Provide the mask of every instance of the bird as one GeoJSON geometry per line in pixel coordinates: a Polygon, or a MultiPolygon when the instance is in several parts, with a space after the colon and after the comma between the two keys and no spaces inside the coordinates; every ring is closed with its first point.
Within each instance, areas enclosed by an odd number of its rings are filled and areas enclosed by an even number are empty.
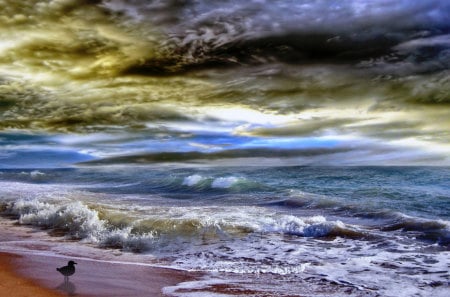
{"type": "Polygon", "coordinates": [[[67,282],[68,282],[69,278],[69,276],[73,275],[75,272],[75,266],[73,265],[77,264],[77,263],[71,260],[72,261],[69,261],[67,266],[60,267],[55,269],[60,272],[63,276],[64,274],[64,281],[67,282]]]}

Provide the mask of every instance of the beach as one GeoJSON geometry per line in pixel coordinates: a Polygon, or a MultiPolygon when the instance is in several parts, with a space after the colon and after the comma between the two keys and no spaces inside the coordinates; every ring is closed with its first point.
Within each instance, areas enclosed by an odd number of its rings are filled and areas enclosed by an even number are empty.
{"type": "Polygon", "coordinates": [[[162,291],[164,287],[173,286],[185,281],[193,280],[201,274],[184,272],[180,270],[163,268],[136,262],[132,255],[122,256],[120,252],[114,255],[109,251],[99,252],[105,255],[100,260],[97,251],[84,247],[80,248],[74,247],[74,242],[58,242],[39,229],[29,229],[18,226],[11,221],[0,218],[0,296],[23,297],[31,296],[35,297],[48,296],[78,296],[82,297],[95,296],[163,296],[162,291]],[[56,271],[57,267],[65,266],[69,260],[76,260],[76,273],[69,278],[69,282],[65,283],[63,275],[56,271]],[[59,249],[66,250],[66,254],[62,251],[54,252],[59,249]]]}
{"type": "Polygon", "coordinates": [[[1,276],[0,295],[13,297],[38,296],[79,296],[83,297],[92,296],[163,296],[162,289],[167,286],[175,285],[180,282],[192,279],[187,273],[170,269],[138,266],[130,264],[111,263],[85,260],[77,260],[78,265],[76,274],[65,283],[62,275],[56,272],[55,268],[66,264],[63,258],[30,254],[22,255],[7,253],[0,253],[1,276]]]}
{"type": "Polygon", "coordinates": [[[374,296],[370,292],[318,278],[310,277],[306,279],[274,274],[245,274],[211,273],[164,268],[147,262],[152,262],[143,256],[109,249],[101,250],[87,246],[80,246],[77,242],[49,236],[44,229],[23,227],[11,220],[0,217],[0,296],[21,297],[38,297],[77,296],[81,297],[170,296],[188,297],[193,296],[220,296],[273,297],[277,296],[292,297],[314,296],[319,293],[325,296],[374,296]],[[75,274],[65,283],[62,275],[55,269],[67,264],[70,259],[77,263],[75,274]]]}
{"type": "Polygon", "coordinates": [[[14,269],[15,264],[19,256],[13,254],[5,253],[0,253],[0,277],[1,281],[0,286],[0,295],[4,296],[19,297],[33,296],[38,297],[51,297],[64,296],[63,294],[56,291],[42,286],[31,280],[17,274],[14,269]]]}
{"type": "MultiPolygon", "coordinates": [[[[1,280],[0,289],[0,296],[21,297],[55,297],[62,296],[99,297],[114,296],[118,297],[133,296],[229,296],[272,297],[276,296],[293,297],[313,296],[318,293],[328,296],[376,296],[361,292],[356,295],[352,295],[356,290],[344,286],[328,283],[316,284],[311,288],[307,282],[299,282],[295,284],[299,293],[276,295],[279,293],[265,291],[264,288],[249,288],[249,283],[234,283],[221,279],[202,278],[200,273],[190,273],[172,269],[166,269],[155,267],[138,267],[132,264],[100,262],[90,259],[77,261],[80,268],[74,276],[70,278],[66,284],[62,277],[52,269],[62,263],[64,258],[31,254],[19,254],[0,252],[0,276],[1,280]]],[[[276,288],[276,278],[266,284],[266,286],[276,288]]]]}

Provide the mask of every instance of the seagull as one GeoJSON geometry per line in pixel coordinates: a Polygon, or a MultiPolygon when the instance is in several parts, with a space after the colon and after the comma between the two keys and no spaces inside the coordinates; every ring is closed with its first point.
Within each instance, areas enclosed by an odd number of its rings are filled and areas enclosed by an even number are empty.
{"type": "Polygon", "coordinates": [[[73,275],[75,272],[75,266],[73,265],[77,264],[77,263],[73,261],[69,261],[67,266],[60,267],[55,269],[60,272],[60,273],[64,275],[64,281],[67,282],[68,282],[69,276],[73,275]]]}

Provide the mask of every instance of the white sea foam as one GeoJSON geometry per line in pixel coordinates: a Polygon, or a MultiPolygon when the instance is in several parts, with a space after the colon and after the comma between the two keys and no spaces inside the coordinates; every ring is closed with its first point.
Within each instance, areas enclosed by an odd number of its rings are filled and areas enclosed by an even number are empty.
{"type": "Polygon", "coordinates": [[[104,247],[112,247],[126,250],[139,251],[148,249],[154,237],[153,233],[149,232],[138,234],[132,232],[133,226],[118,227],[113,225],[108,221],[100,218],[98,211],[89,207],[85,204],[79,201],[68,202],[63,200],[57,201],[43,201],[39,199],[20,199],[16,201],[7,203],[6,212],[12,215],[17,215],[19,224],[36,226],[61,232],[67,237],[80,240],[83,242],[94,243],[104,247]]]}
{"type": "Polygon", "coordinates": [[[114,229],[108,232],[107,236],[104,236],[102,240],[100,245],[106,247],[120,248],[126,250],[136,252],[140,252],[144,251],[149,250],[154,242],[155,238],[154,234],[151,232],[143,234],[136,234],[132,233],[132,227],[128,227],[126,228],[118,229],[114,229]]]}
{"type": "Polygon", "coordinates": [[[165,295],[169,296],[186,297],[230,297],[231,295],[214,292],[209,292],[207,289],[214,285],[223,285],[227,283],[227,281],[222,279],[216,279],[208,277],[204,277],[198,280],[192,281],[188,281],[179,283],[173,286],[164,287],[162,291],[165,295]],[[204,289],[204,292],[200,292],[204,289]]]}
{"type": "Polygon", "coordinates": [[[450,254],[446,252],[434,255],[423,253],[416,247],[412,248],[408,251],[404,250],[399,253],[381,250],[374,246],[368,245],[355,244],[351,249],[343,250],[338,254],[336,247],[331,246],[335,259],[329,258],[324,261],[319,265],[311,266],[309,272],[314,275],[319,275],[331,282],[356,288],[360,291],[366,290],[374,292],[379,292],[377,296],[398,297],[420,296],[425,297],[432,296],[441,297],[448,296],[449,286],[447,268],[450,254]],[[355,250],[359,252],[351,252],[355,250]]]}
{"type": "Polygon", "coordinates": [[[207,186],[212,188],[219,189],[227,189],[232,187],[239,182],[240,182],[244,181],[242,180],[244,179],[233,176],[221,177],[207,177],[196,174],[185,177],[183,180],[182,185],[188,186],[190,187],[197,186],[205,182],[207,186]]]}
{"type": "Polygon", "coordinates": [[[37,170],[32,171],[30,172],[30,176],[33,178],[37,178],[45,176],[45,173],[41,172],[37,170]]]}
{"type": "Polygon", "coordinates": [[[187,177],[184,178],[182,185],[190,186],[194,186],[198,184],[200,182],[205,179],[205,178],[200,175],[194,174],[196,175],[191,175],[187,177]]]}
{"type": "Polygon", "coordinates": [[[339,221],[333,222],[327,221],[325,217],[321,216],[315,216],[306,218],[302,218],[290,215],[284,215],[270,221],[269,224],[264,226],[263,230],[267,232],[278,232],[291,235],[295,235],[309,237],[320,237],[328,235],[332,231],[339,227],[343,229],[347,226],[339,221]]]}
{"type": "Polygon", "coordinates": [[[214,179],[211,185],[212,188],[229,188],[233,186],[235,184],[241,180],[237,177],[231,176],[227,177],[221,177],[214,179]]]}
{"type": "Polygon", "coordinates": [[[12,214],[19,215],[19,223],[27,225],[39,226],[47,228],[58,229],[64,230],[67,235],[79,239],[87,239],[95,242],[99,240],[100,234],[105,228],[105,222],[99,219],[97,211],[90,209],[80,201],[62,205],[53,204],[35,199],[20,199],[12,204],[10,210],[12,214]]]}

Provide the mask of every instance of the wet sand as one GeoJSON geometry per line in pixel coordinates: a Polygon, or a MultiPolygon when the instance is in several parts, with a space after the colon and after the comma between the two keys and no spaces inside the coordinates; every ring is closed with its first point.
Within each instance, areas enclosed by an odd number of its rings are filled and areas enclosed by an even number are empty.
{"type": "Polygon", "coordinates": [[[18,275],[13,268],[14,268],[16,262],[20,256],[15,255],[7,253],[0,253],[0,296],[21,297],[26,297],[30,296],[37,297],[50,297],[65,296],[61,293],[59,293],[55,290],[48,289],[41,286],[35,282],[31,280],[18,275]]]}
{"type": "Polygon", "coordinates": [[[184,281],[193,279],[193,275],[190,275],[186,272],[170,269],[138,265],[131,263],[116,263],[84,259],[74,259],[77,263],[75,275],[71,276],[68,283],[64,283],[64,277],[56,271],[56,267],[65,266],[70,258],[56,257],[30,254],[18,255],[7,253],[0,253],[1,274],[0,296],[69,296],[75,295],[80,297],[89,296],[163,296],[162,289],[167,286],[172,286],[184,281]]]}
{"type": "Polygon", "coordinates": [[[77,245],[77,242],[65,241],[57,237],[49,237],[45,231],[16,225],[14,220],[0,218],[0,296],[9,296],[13,297],[30,296],[70,296],[75,295],[81,297],[94,296],[99,297],[108,296],[163,296],[162,289],[168,286],[174,286],[185,281],[192,281],[201,274],[172,269],[156,267],[151,265],[141,265],[139,259],[129,255],[124,257],[116,256],[123,253],[110,250],[104,250],[77,245]],[[64,278],[55,268],[65,266],[70,259],[77,262],[75,275],[71,276],[68,283],[64,283],[64,278]],[[104,259],[98,259],[99,254],[104,255],[104,259]]]}

